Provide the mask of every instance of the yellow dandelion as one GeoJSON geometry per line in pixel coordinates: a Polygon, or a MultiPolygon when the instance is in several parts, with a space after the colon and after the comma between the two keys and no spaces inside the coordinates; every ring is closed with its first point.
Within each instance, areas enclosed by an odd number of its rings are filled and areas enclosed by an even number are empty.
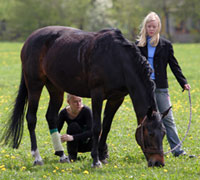
{"type": "Polygon", "coordinates": [[[90,173],[86,170],[82,173],[87,174],[88,174],[90,173]]]}
{"type": "Polygon", "coordinates": [[[8,155],[5,155],[6,158],[10,157],[10,155],[6,154],[8,155]]]}
{"type": "Polygon", "coordinates": [[[53,173],[56,173],[56,170],[53,170],[53,173]]]}
{"type": "Polygon", "coordinates": [[[116,164],[114,167],[114,168],[118,168],[116,164]]]}
{"type": "Polygon", "coordinates": [[[1,165],[0,168],[4,168],[5,166],[6,165],[1,165]]]}
{"type": "Polygon", "coordinates": [[[47,176],[45,175],[43,175],[43,178],[47,178],[47,176]]]}
{"type": "Polygon", "coordinates": [[[61,172],[65,172],[66,171],[62,169],[61,172]]]}
{"type": "Polygon", "coordinates": [[[2,150],[1,153],[5,153],[5,150],[2,150]]]}
{"type": "Polygon", "coordinates": [[[143,173],[141,176],[145,176],[143,173]]]}
{"type": "Polygon", "coordinates": [[[21,169],[21,171],[26,170],[26,167],[24,165],[21,169]]]}
{"type": "Polygon", "coordinates": [[[11,156],[11,159],[15,159],[16,157],[15,156],[11,156]]]}
{"type": "Polygon", "coordinates": [[[3,171],[4,171],[7,169],[5,168],[0,169],[3,171]]]}
{"type": "Polygon", "coordinates": [[[56,170],[60,169],[58,168],[60,167],[56,167],[56,170]]]}
{"type": "Polygon", "coordinates": [[[166,169],[164,169],[164,172],[168,172],[168,170],[166,169]]]}

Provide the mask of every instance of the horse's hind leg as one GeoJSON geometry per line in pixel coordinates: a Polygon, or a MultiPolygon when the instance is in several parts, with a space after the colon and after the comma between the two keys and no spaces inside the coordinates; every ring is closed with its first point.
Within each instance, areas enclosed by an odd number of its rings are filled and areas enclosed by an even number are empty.
{"type": "Polygon", "coordinates": [[[28,126],[29,134],[30,132],[31,146],[31,152],[34,158],[35,158],[34,163],[34,165],[42,165],[43,163],[42,159],[40,155],[37,147],[37,143],[35,131],[37,118],[36,115],[38,107],[39,100],[43,86],[42,82],[36,85],[36,84],[32,82],[33,83],[28,84],[28,108],[26,117],[28,126]]]}
{"type": "Polygon", "coordinates": [[[92,167],[101,167],[101,162],[99,161],[98,146],[99,141],[99,137],[101,130],[101,115],[103,100],[103,94],[101,90],[97,88],[91,92],[92,103],[93,119],[93,146],[92,150],[91,155],[93,159],[93,162],[92,167]]]}
{"type": "Polygon", "coordinates": [[[60,162],[69,162],[68,158],[64,153],[64,149],[61,142],[60,135],[58,131],[57,126],[58,112],[61,106],[62,105],[64,92],[60,90],[59,90],[49,82],[46,85],[47,88],[50,95],[50,99],[48,109],[46,115],[46,117],[48,124],[52,140],[55,152],[55,155],[58,155],[60,158],[60,162]]]}
{"type": "Polygon", "coordinates": [[[106,142],[108,134],[110,130],[113,118],[116,112],[122,103],[124,99],[124,97],[119,97],[121,98],[113,99],[109,99],[106,104],[105,111],[104,109],[104,114],[103,125],[102,132],[99,144],[99,158],[102,163],[105,164],[107,163],[108,153],[108,148],[106,142]]]}

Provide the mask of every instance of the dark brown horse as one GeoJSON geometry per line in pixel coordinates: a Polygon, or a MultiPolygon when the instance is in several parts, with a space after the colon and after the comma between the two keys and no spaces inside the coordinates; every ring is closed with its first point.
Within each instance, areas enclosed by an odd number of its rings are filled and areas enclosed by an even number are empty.
{"type": "Polygon", "coordinates": [[[34,164],[41,164],[43,163],[38,150],[36,140],[35,129],[37,120],[36,116],[39,100],[43,87],[46,86],[50,96],[49,106],[46,115],[56,155],[60,156],[60,162],[66,161],[66,157],[57,130],[56,121],[58,116],[58,112],[62,104],[64,91],[78,96],[91,98],[92,102],[93,118],[93,135],[94,141],[91,155],[93,159],[93,167],[101,166],[101,162],[106,162],[106,139],[111,127],[112,120],[117,110],[122,103],[126,95],[129,94],[131,98],[137,118],[139,127],[136,132],[136,138],[144,153],[149,166],[164,166],[164,161],[162,143],[164,134],[164,130],[154,97],[154,83],[150,78],[151,70],[145,58],[141,56],[140,52],[134,43],[132,43],[125,39],[119,30],[115,29],[108,29],[97,32],[85,32],[81,30],[68,27],[54,26],[50,26],[38,30],[32,33],[26,41],[21,51],[22,69],[21,82],[12,115],[4,135],[4,143],[9,144],[14,148],[18,148],[21,141],[23,132],[24,116],[26,109],[26,103],[28,106],[26,117],[31,140],[31,148],[32,154],[35,158],[34,164]],[[101,127],[101,118],[102,104],[105,99],[107,100],[106,106],[104,112],[103,123],[101,127]],[[100,138],[99,137],[101,130],[102,132],[100,138]]]}

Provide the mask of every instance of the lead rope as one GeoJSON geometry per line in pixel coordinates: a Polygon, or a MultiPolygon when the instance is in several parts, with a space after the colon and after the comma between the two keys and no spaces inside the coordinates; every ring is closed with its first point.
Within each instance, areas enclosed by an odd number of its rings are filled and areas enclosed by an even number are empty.
{"type": "Polygon", "coordinates": [[[181,142],[180,140],[180,143],[174,147],[174,148],[169,151],[165,152],[164,155],[165,155],[173,151],[178,148],[178,147],[182,145],[183,142],[188,134],[190,128],[192,116],[192,106],[191,99],[190,90],[188,90],[189,101],[190,105],[190,114],[188,127],[184,137],[183,138],[181,142]]]}

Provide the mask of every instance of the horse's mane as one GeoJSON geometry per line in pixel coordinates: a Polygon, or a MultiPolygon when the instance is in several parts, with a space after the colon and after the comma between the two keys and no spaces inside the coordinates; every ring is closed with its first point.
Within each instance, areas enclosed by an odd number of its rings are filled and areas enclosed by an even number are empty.
{"type": "Polygon", "coordinates": [[[152,68],[151,68],[149,63],[145,57],[141,55],[141,53],[138,47],[135,44],[136,51],[135,49],[134,57],[135,55],[135,60],[137,68],[136,71],[139,76],[144,83],[146,91],[148,96],[147,95],[150,105],[152,106],[153,110],[157,110],[156,104],[155,101],[154,93],[155,89],[155,85],[154,81],[150,77],[152,73],[152,68]]]}
{"type": "MultiPolygon", "coordinates": [[[[139,76],[139,77],[144,84],[147,95],[149,98],[150,105],[155,109],[156,109],[154,98],[155,83],[151,80],[150,76],[152,72],[152,70],[148,62],[144,56],[142,56],[139,49],[135,44],[124,37],[119,29],[109,28],[111,29],[104,29],[96,33],[94,39],[87,41],[82,42],[82,55],[87,55],[87,57],[94,53],[94,52],[99,51],[99,53],[102,53],[108,50],[116,44],[116,43],[122,46],[129,48],[132,55],[132,58],[135,63],[134,65],[136,72],[139,76]]],[[[82,58],[87,61],[91,61],[90,58],[82,58]]]]}
{"type": "Polygon", "coordinates": [[[140,77],[142,82],[144,82],[145,88],[148,96],[147,96],[151,106],[152,106],[154,110],[158,109],[156,107],[154,96],[155,86],[155,84],[151,78],[152,68],[151,68],[149,63],[145,57],[141,55],[141,53],[138,47],[132,42],[127,39],[122,35],[121,31],[117,29],[113,29],[114,33],[113,37],[115,42],[116,42],[122,45],[122,46],[126,46],[131,49],[134,58],[133,59],[134,63],[135,62],[134,66],[136,67],[136,72],[139,76],[140,77]]]}

